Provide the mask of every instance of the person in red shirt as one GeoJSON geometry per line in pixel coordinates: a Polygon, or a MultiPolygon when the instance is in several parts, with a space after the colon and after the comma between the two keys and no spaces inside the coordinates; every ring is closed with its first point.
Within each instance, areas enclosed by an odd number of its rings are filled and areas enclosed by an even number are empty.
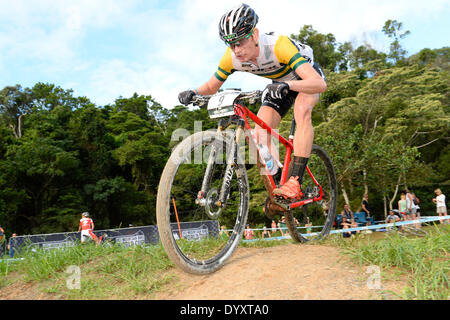
{"type": "Polygon", "coordinates": [[[89,213],[87,212],[83,212],[82,215],[82,219],[80,219],[80,222],[78,232],[82,231],[81,232],[81,243],[85,242],[86,238],[90,238],[97,244],[95,245],[99,245],[102,240],[103,236],[97,237],[93,232],[94,228],[94,224],[92,219],[89,217],[89,213]]]}

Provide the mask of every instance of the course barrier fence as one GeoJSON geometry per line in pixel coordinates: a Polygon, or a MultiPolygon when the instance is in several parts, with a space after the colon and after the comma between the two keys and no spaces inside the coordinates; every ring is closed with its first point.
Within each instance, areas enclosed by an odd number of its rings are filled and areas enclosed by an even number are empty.
{"type": "MultiPolygon", "coordinates": [[[[404,221],[397,222],[393,223],[385,223],[366,226],[351,228],[332,230],[331,229],[330,234],[346,233],[349,232],[358,231],[373,230],[390,228],[395,227],[412,224],[419,224],[432,222],[442,220],[446,220],[450,219],[449,215],[445,216],[432,216],[422,217],[419,219],[404,221]]],[[[243,240],[243,242],[251,242],[265,240],[263,241],[272,240],[280,240],[289,239],[292,237],[288,236],[283,236],[266,238],[262,238],[247,240],[243,240]]],[[[321,234],[317,232],[313,232],[301,234],[305,237],[313,237],[321,234]]],[[[285,229],[287,230],[287,227],[277,227],[276,230],[285,229]]],[[[264,228],[249,229],[255,231],[263,230],[264,228]]],[[[274,229],[273,228],[268,228],[264,229],[269,231],[274,229]]],[[[298,229],[304,229],[308,227],[298,227],[298,229]]],[[[322,226],[315,226],[317,228],[322,226]]]]}

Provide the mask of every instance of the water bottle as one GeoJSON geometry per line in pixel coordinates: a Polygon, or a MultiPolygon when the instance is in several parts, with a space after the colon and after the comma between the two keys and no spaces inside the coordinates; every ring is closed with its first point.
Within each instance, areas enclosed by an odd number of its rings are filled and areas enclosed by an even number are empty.
{"type": "MultiPolygon", "coordinates": [[[[259,144],[261,157],[262,157],[266,165],[268,171],[270,175],[274,175],[278,172],[278,168],[279,168],[277,163],[270,152],[269,151],[266,145],[259,144]]],[[[268,174],[264,172],[263,174],[268,174]]]]}

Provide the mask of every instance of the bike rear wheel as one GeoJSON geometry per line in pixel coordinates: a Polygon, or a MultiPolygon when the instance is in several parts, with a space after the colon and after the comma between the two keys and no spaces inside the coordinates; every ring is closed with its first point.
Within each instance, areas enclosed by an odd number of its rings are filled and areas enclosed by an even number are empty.
{"type": "MultiPolygon", "coordinates": [[[[312,239],[317,240],[322,239],[328,235],[334,223],[336,214],[337,196],[337,185],[335,173],[331,160],[325,150],[319,146],[313,145],[310,157],[308,161],[308,167],[316,181],[319,183],[323,191],[323,199],[289,211],[285,211],[286,224],[292,239],[298,242],[305,242],[312,239]],[[308,220],[313,225],[308,227],[305,226],[308,220]],[[308,233],[307,229],[311,229],[311,233],[308,233]]],[[[304,194],[304,198],[313,198],[319,196],[319,189],[309,174],[305,170],[302,186],[302,190],[304,194]]]]}
{"type": "Polygon", "coordinates": [[[204,274],[213,272],[220,268],[231,255],[239,243],[244,230],[248,214],[249,192],[247,176],[244,163],[238,160],[238,154],[235,147],[234,137],[228,137],[221,133],[206,131],[194,134],[184,140],[174,149],[163,171],[158,189],[157,204],[157,223],[161,241],[164,248],[169,257],[175,265],[187,272],[197,274],[204,274]],[[206,191],[199,199],[199,190],[206,191]],[[224,200],[224,205],[217,204],[218,200],[224,200]],[[226,231],[220,232],[221,226],[225,226],[226,231]],[[219,199],[221,194],[227,196],[219,199]],[[224,188],[230,191],[223,193],[224,188]],[[224,178],[228,181],[225,185],[224,178]],[[226,162],[232,161],[232,165],[226,162]]]}

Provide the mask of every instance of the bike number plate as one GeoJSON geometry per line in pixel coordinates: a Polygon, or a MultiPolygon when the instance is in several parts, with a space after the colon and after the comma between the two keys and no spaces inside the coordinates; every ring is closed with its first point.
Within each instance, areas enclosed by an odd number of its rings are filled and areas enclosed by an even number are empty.
{"type": "Polygon", "coordinates": [[[211,97],[208,103],[208,111],[210,118],[220,118],[229,116],[234,114],[234,103],[241,93],[240,91],[234,90],[226,90],[215,95],[211,97]]]}

